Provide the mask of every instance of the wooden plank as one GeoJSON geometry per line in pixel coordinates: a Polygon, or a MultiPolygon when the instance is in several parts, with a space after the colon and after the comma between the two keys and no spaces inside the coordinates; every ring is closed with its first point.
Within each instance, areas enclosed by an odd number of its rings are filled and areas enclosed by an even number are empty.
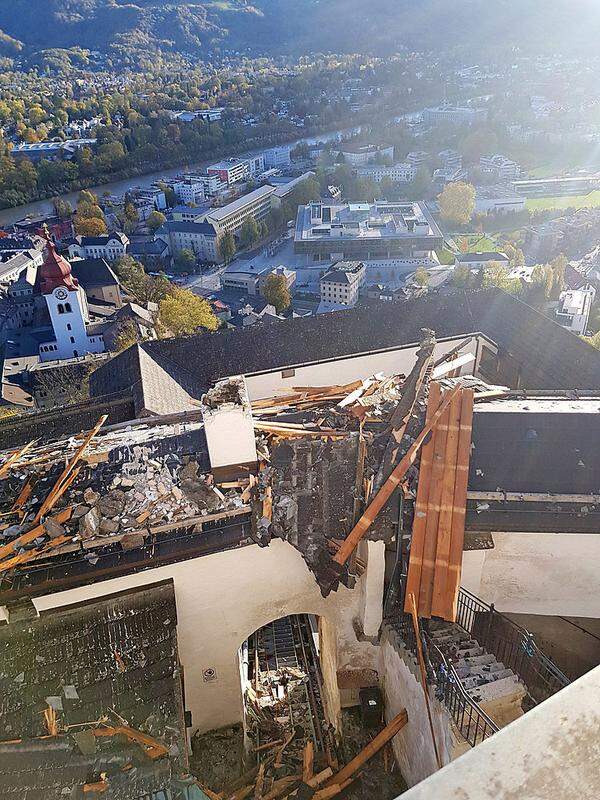
{"type": "Polygon", "coordinates": [[[406,709],[402,709],[402,711],[388,723],[360,753],[340,770],[329,779],[325,786],[340,785],[350,778],[372,757],[404,727],[408,721],[408,715],[406,709]]]}
{"type": "MultiPolygon", "coordinates": [[[[405,595],[405,611],[409,611],[406,605],[409,592],[418,596],[420,588],[426,529],[428,503],[431,484],[431,477],[433,462],[433,452],[434,440],[433,435],[431,440],[423,447],[419,470],[419,476],[411,539],[409,563],[405,595]]],[[[431,382],[426,415],[426,421],[430,420],[434,409],[438,407],[441,399],[441,390],[439,384],[431,382]]]]}
{"type": "Polygon", "coordinates": [[[415,597],[418,598],[419,616],[430,617],[432,600],[439,517],[442,488],[442,482],[445,466],[446,447],[451,406],[457,400],[455,398],[440,419],[434,431],[431,476],[429,494],[427,506],[425,535],[419,592],[415,597]]]}
{"type": "Polygon", "coordinates": [[[442,616],[447,606],[446,597],[447,577],[451,539],[452,520],[454,507],[454,496],[461,417],[462,400],[457,397],[450,406],[450,423],[446,446],[445,467],[442,479],[442,487],[437,537],[437,541],[431,610],[432,616],[442,616]]]}
{"type": "Polygon", "coordinates": [[[33,522],[38,523],[42,517],[50,511],[61,495],[61,489],[77,465],[88,446],[90,442],[108,418],[108,415],[102,415],[96,424],[85,436],[82,443],[69,461],[50,492],[42,504],[33,522]]]}
{"type": "Polygon", "coordinates": [[[451,533],[451,539],[445,596],[449,604],[443,619],[455,621],[463,555],[467,491],[472,438],[474,394],[473,389],[464,389],[462,398],[460,430],[459,438],[451,533]]]}
{"type": "Polygon", "coordinates": [[[27,501],[32,494],[33,482],[31,476],[25,483],[20,492],[12,507],[11,506],[11,511],[14,511],[22,508],[22,507],[27,501]]]}
{"type": "Polygon", "coordinates": [[[313,777],[314,751],[314,747],[312,739],[309,739],[305,746],[303,754],[303,768],[302,779],[305,784],[313,777]]]}
{"type": "Polygon", "coordinates": [[[39,440],[35,439],[29,442],[19,449],[13,452],[0,468],[0,479],[3,479],[18,462],[24,454],[28,452],[36,443],[39,440]]]}
{"type": "Polygon", "coordinates": [[[410,467],[414,462],[421,447],[426,439],[456,395],[460,393],[461,387],[457,386],[447,394],[438,409],[416,438],[405,455],[378,491],[357,523],[348,535],[334,559],[338,564],[344,564],[366,532],[410,467]]]}
{"type": "MultiPolygon", "coordinates": [[[[29,531],[23,534],[7,544],[0,547],[0,560],[12,554],[17,549],[32,542],[37,538],[45,533],[45,525],[39,524],[29,531]]],[[[61,524],[69,520],[72,513],[72,507],[68,507],[58,512],[52,517],[52,521],[61,524]]]]}

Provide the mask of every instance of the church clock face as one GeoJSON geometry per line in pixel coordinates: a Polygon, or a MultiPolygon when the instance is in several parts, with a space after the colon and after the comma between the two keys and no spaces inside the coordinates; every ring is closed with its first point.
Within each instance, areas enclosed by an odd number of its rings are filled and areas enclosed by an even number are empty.
{"type": "Polygon", "coordinates": [[[53,293],[54,297],[58,300],[63,300],[67,299],[68,295],[68,294],[67,290],[63,287],[57,287],[54,291],[53,293]]]}

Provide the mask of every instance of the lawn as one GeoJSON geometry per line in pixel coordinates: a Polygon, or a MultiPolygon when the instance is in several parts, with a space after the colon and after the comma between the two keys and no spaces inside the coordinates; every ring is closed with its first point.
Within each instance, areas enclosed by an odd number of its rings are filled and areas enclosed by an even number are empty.
{"type": "Polygon", "coordinates": [[[526,207],[529,211],[575,208],[596,207],[600,207],[600,190],[597,190],[585,195],[532,198],[526,200],[526,207]]]}
{"type": "Polygon", "coordinates": [[[455,238],[456,243],[461,251],[468,253],[479,252],[494,251],[496,247],[494,240],[488,236],[479,234],[458,235],[455,238]]]}

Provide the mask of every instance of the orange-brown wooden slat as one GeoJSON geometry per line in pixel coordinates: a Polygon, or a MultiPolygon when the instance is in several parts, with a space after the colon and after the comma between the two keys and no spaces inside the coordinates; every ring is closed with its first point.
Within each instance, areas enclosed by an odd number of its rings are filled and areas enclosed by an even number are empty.
{"type": "MultiPolygon", "coordinates": [[[[429,495],[433,453],[434,432],[433,431],[430,440],[422,449],[419,471],[419,478],[413,523],[409,564],[405,597],[405,611],[409,614],[408,599],[411,593],[418,599],[419,595],[427,515],[427,507],[429,495]]],[[[440,397],[440,388],[438,383],[430,382],[429,397],[426,414],[426,422],[432,417],[432,409],[439,407],[440,397]]]]}
{"type": "Polygon", "coordinates": [[[456,617],[458,593],[460,586],[460,582],[463,552],[469,467],[471,451],[473,414],[474,393],[472,389],[464,389],[462,393],[461,417],[454,498],[450,552],[447,581],[446,597],[449,604],[443,617],[448,620],[455,621],[456,617]]]}
{"type": "Polygon", "coordinates": [[[449,408],[441,418],[435,430],[435,437],[433,443],[433,460],[427,509],[425,539],[418,606],[420,616],[431,617],[431,608],[435,570],[435,565],[442,484],[445,466],[446,445],[449,419],[449,408]]]}
{"type": "Polygon", "coordinates": [[[444,471],[442,478],[442,484],[435,559],[435,569],[431,610],[432,616],[443,616],[448,606],[446,595],[448,583],[447,579],[449,563],[454,505],[454,494],[456,478],[456,470],[460,432],[461,410],[462,404],[461,397],[457,397],[451,405],[449,412],[449,426],[446,444],[444,471]]]}

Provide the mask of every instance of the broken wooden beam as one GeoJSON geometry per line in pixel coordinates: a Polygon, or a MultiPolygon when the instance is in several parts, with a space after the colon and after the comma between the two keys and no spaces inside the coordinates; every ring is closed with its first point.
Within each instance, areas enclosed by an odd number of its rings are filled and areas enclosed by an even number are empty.
{"type": "Polygon", "coordinates": [[[38,440],[34,439],[29,442],[21,448],[13,452],[3,464],[0,468],[0,479],[5,478],[12,468],[18,463],[22,456],[26,453],[35,445],[38,440]]]}
{"type": "Polygon", "coordinates": [[[343,543],[333,560],[339,564],[344,565],[381,510],[414,462],[419,451],[425,440],[436,425],[454,398],[463,390],[458,386],[446,394],[437,411],[425,425],[404,456],[375,495],[364,512],[343,543]]]}
{"type": "Polygon", "coordinates": [[[374,739],[365,746],[355,758],[354,758],[339,771],[330,778],[325,787],[335,785],[342,785],[349,779],[369,760],[391,740],[408,722],[408,715],[406,709],[402,709],[374,738],[374,739]]]}

